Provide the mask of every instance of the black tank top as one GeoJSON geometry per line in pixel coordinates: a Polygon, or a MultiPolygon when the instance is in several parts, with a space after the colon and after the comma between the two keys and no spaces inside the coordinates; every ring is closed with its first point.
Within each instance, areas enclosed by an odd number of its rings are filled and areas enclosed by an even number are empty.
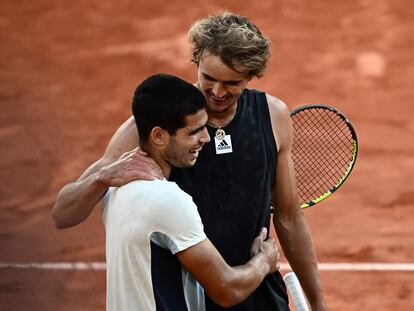
{"type": "MultiPolygon", "coordinates": [[[[269,228],[270,218],[270,194],[275,175],[277,155],[276,144],[272,129],[268,105],[265,93],[245,89],[238,100],[236,116],[224,129],[226,134],[230,136],[233,152],[222,154],[216,154],[216,145],[214,141],[216,128],[208,126],[211,142],[204,146],[194,167],[186,169],[174,169],[169,179],[174,181],[186,192],[191,195],[198,208],[207,235],[229,265],[240,265],[246,263],[250,258],[250,247],[254,239],[259,233],[263,226],[269,228]]],[[[262,284],[245,302],[229,310],[288,310],[286,289],[280,274],[269,275],[262,284]]],[[[224,310],[207,298],[207,310],[224,310]]],[[[220,145],[229,147],[228,136],[220,145]]]]}

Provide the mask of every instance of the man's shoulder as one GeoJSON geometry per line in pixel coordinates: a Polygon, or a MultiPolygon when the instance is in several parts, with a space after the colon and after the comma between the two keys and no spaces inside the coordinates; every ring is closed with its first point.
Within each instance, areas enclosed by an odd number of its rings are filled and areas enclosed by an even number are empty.
{"type": "Polygon", "coordinates": [[[179,188],[175,183],[171,182],[158,180],[150,181],[138,180],[140,181],[134,181],[117,188],[110,188],[104,200],[105,203],[102,210],[103,218],[107,218],[109,214],[113,217],[117,218],[130,217],[144,219],[148,222],[154,221],[162,223],[167,223],[178,217],[186,218],[193,218],[198,216],[197,208],[191,197],[179,188]]]}
{"type": "Polygon", "coordinates": [[[244,97],[245,96],[253,96],[258,94],[263,97],[267,101],[271,113],[275,112],[278,113],[286,114],[287,111],[288,113],[288,108],[286,104],[280,99],[279,98],[268,93],[264,91],[255,89],[248,89],[246,88],[243,92],[244,97]]]}
{"type": "Polygon", "coordinates": [[[160,199],[166,195],[171,196],[179,196],[182,191],[175,183],[165,180],[161,180],[155,179],[157,180],[138,180],[132,181],[118,188],[117,189],[118,194],[126,195],[130,195],[134,196],[139,195],[139,196],[144,195],[149,196],[160,197],[160,199]]]}
{"type": "Polygon", "coordinates": [[[284,124],[288,121],[290,120],[289,108],[288,107],[282,100],[274,96],[267,93],[265,93],[266,99],[268,104],[270,116],[272,120],[272,123],[280,124],[284,124]]]}
{"type": "Polygon", "coordinates": [[[127,201],[145,203],[149,202],[153,205],[165,208],[172,206],[179,203],[184,204],[192,201],[190,196],[178,187],[177,183],[164,180],[154,180],[150,181],[144,180],[135,180],[116,189],[116,196],[124,202],[127,201]]]}
{"type": "Polygon", "coordinates": [[[291,145],[292,133],[292,128],[290,114],[288,106],[281,100],[276,97],[266,93],[266,96],[268,104],[271,121],[273,131],[277,142],[278,152],[287,146],[291,145]]]}
{"type": "Polygon", "coordinates": [[[286,104],[280,99],[268,93],[265,93],[266,99],[271,110],[271,111],[280,113],[285,114],[287,113],[288,115],[288,108],[286,104]]]}

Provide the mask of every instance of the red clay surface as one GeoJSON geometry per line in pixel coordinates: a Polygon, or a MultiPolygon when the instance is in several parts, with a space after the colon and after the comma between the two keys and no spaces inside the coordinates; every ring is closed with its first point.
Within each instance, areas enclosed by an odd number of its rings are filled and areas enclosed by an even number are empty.
{"type": "MultiPolygon", "coordinates": [[[[414,196],[412,177],[414,171],[413,116],[414,46],[409,44],[414,32],[414,11],[410,0],[310,1],[226,1],[226,6],[220,1],[134,1],[19,1],[3,0],[0,5],[0,179],[0,262],[39,262],[104,261],[104,233],[99,208],[84,224],[65,231],[57,231],[52,224],[50,212],[57,191],[66,182],[76,178],[89,164],[101,155],[112,133],[130,114],[130,99],[133,90],[142,79],[153,73],[168,72],[194,82],[196,70],[190,61],[186,32],[195,19],[226,9],[241,13],[251,18],[274,42],[271,63],[264,78],[255,81],[249,86],[263,89],[285,101],[291,109],[303,104],[320,103],[335,106],[345,113],[354,124],[359,136],[360,150],[356,167],[344,186],[330,199],[306,211],[320,262],[414,262],[414,217],[412,212],[414,196]]],[[[105,271],[68,271],[0,269],[0,310],[103,310],[105,305],[105,271]]],[[[414,272],[352,272],[320,272],[330,310],[414,310],[414,272]]]]}

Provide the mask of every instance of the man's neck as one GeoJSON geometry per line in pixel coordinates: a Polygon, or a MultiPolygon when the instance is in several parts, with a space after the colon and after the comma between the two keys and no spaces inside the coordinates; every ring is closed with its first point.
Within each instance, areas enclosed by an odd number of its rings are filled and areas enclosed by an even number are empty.
{"type": "Polygon", "coordinates": [[[163,159],[160,155],[160,154],[150,148],[151,147],[143,146],[141,145],[140,147],[143,151],[147,153],[149,157],[151,157],[160,167],[162,171],[165,178],[166,179],[168,180],[169,179],[172,168],[170,164],[163,159]]]}
{"type": "Polygon", "coordinates": [[[216,127],[222,127],[226,125],[232,121],[235,116],[237,112],[237,100],[236,103],[230,107],[229,108],[228,110],[224,111],[213,111],[207,108],[206,110],[208,115],[208,123],[213,125],[216,127]]]}

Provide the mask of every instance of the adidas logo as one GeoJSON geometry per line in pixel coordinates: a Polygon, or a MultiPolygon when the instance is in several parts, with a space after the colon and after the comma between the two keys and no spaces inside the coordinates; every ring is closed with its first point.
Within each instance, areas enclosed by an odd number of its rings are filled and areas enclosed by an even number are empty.
{"type": "Polygon", "coordinates": [[[217,145],[217,150],[224,150],[231,149],[231,148],[225,140],[224,138],[218,146],[217,145]]]}
{"type": "Polygon", "coordinates": [[[226,135],[222,140],[217,139],[217,137],[214,138],[216,151],[216,154],[221,154],[232,153],[233,151],[231,136],[230,135],[226,135]]]}

